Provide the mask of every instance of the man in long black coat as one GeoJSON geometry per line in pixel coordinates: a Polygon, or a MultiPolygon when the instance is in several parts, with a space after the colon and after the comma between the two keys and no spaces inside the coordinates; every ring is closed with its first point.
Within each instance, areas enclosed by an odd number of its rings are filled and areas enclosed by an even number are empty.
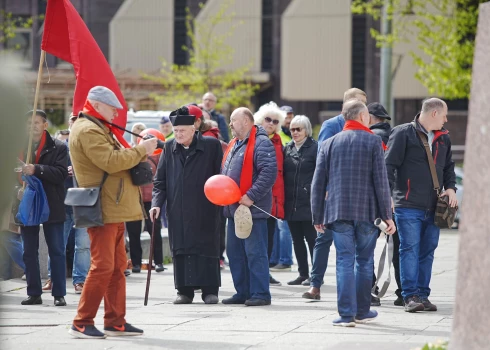
{"type": "Polygon", "coordinates": [[[167,205],[168,227],[170,246],[172,252],[174,268],[174,282],[179,294],[173,304],[187,304],[192,303],[194,296],[194,290],[198,288],[202,289],[202,298],[206,304],[216,304],[218,300],[218,292],[220,284],[220,272],[219,261],[220,253],[219,212],[220,208],[208,201],[204,193],[204,184],[212,176],[220,173],[220,169],[223,152],[219,140],[209,137],[205,137],[195,130],[194,121],[201,116],[201,110],[194,106],[185,106],[171,113],[170,119],[174,127],[175,139],[167,141],[159,162],[154,183],[152,206],[150,213],[152,220],[159,217],[161,207],[166,199],[167,205]]]}

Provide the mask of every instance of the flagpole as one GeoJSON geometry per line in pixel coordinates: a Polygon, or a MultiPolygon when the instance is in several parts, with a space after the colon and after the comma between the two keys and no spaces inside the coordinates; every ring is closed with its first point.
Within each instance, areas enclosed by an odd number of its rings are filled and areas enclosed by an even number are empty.
{"type": "MultiPolygon", "coordinates": [[[[31,160],[32,147],[33,131],[32,126],[34,122],[34,118],[35,118],[38,105],[38,101],[40,88],[41,79],[42,77],[43,65],[45,58],[46,52],[43,50],[41,50],[40,60],[39,64],[37,81],[36,86],[34,101],[33,111],[31,119],[31,128],[29,133],[29,137],[28,148],[26,159],[26,164],[30,164],[31,160]]],[[[25,184],[24,182],[24,186],[25,188],[25,184]]]]}

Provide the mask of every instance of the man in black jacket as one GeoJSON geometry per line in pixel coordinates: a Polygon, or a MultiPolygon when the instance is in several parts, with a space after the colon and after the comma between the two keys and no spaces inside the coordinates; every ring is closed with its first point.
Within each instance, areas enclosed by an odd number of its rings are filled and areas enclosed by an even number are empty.
{"type": "MultiPolygon", "coordinates": [[[[370,128],[374,134],[379,135],[386,145],[388,142],[391,131],[391,126],[387,121],[391,119],[383,105],[377,102],[375,102],[368,105],[368,109],[370,116],[370,128]]],[[[398,232],[395,232],[392,236],[394,249],[393,254],[393,265],[395,272],[395,278],[397,285],[397,289],[395,292],[397,298],[394,303],[397,306],[403,306],[403,300],[401,292],[401,286],[399,264],[399,239],[398,232]]],[[[371,302],[371,306],[381,306],[380,298],[372,296],[371,302]]],[[[376,276],[373,274],[373,287],[376,281],[376,276]]]]}
{"type": "MultiPolygon", "coordinates": [[[[60,141],[53,139],[47,131],[48,124],[46,115],[44,111],[38,110],[33,120],[31,121],[32,112],[28,113],[29,119],[29,125],[32,129],[33,141],[32,147],[31,162],[23,167],[22,171],[25,176],[35,176],[41,180],[48,202],[50,212],[48,220],[42,224],[51,263],[52,294],[55,306],[67,306],[64,297],[66,293],[66,269],[64,237],[63,233],[65,217],[65,208],[64,204],[65,194],[64,182],[68,175],[68,154],[66,144],[60,141]]],[[[22,305],[42,304],[42,288],[40,276],[38,252],[39,246],[39,235],[40,225],[36,226],[21,226],[21,232],[24,243],[24,253],[23,257],[26,268],[27,292],[28,298],[22,301],[22,305]]],[[[23,156],[27,159],[26,149],[23,156]]]]}
{"type": "Polygon", "coordinates": [[[422,111],[415,118],[413,122],[400,125],[394,128],[390,136],[385,157],[390,187],[394,196],[395,218],[400,238],[400,269],[402,289],[406,312],[425,311],[437,311],[437,307],[429,301],[430,289],[429,287],[435,250],[438,245],[440,230],[434,223],[434,214],[437,201],[437,194],[434,188],[426,151],[418,132],[424,133],[431,149],[439,182],[443,184],[445,192],[441,194],[449,196],[449,202],[452,207],[457,206],[456,189],[456,179],[451,149],[451,142],[447,131],[442,127],[447,120],[447,106],[445,102],[437,98],[430,98],[423,102],[422,111]]]}
{"type": "Polygon", "coordinates": [[[202,299],[207,304],[218,304],[218,294],[220,283],[220,233],[219,228],[220,218],[220,207],[213,204],[207,199],[204,193],[204,184],[211,176],[219,174],[223,154],[221,143],[216,138],[204,137],[194,129],[194,121],[202,115],[200,108],[193,106],[185,106],[171,113],[170,118],[174,127],[175,139],[166,142],[166,146],[160,157],[155,178],[153,192],[152,207],[149,212],[151,220],[159,219],[160,209],[167,200],[168,227],[170,247],[172,253],[174,269],[174,282],[179,294],[173,304],[189,304],[193,302],[195,288],[202,289],[202,299]]]}

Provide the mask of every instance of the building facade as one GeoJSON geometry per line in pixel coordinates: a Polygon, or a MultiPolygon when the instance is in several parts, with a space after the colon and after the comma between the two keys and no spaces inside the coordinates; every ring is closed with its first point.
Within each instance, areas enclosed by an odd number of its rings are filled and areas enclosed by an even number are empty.
{"type": "MultiPolygon", "coordinates": [[[[340,113],[343,93],[349,87],[357,87],[367,92],[369,102],[379,101],[380,68],[380,52],[370,34],[370,28],[379,28],[380,24],[368,16],[351,14],[349,0],[235,0],[227,11],[235,13],[234,23],[220,23],[215,30],[225,33],[235,26],[234,33],[226,42],[234,48],[234,60],[222,69],[232,69],[249,64],[251,79],[260,85],[260,89],[252,101],[255,108],[271,100],[292,106],[297,114],[306,114],[315,125],[340,113]]],[[[198,21],[203,21],[218,10],[225,0],[72,0],[109,61],[129,105],[139,109],[155,109],[159,107],[149,94],[164,94],[160,85],[142,78],[142,73],[157,74],[162,66],[161,58],[170,63],[187,64],[189,56],[182,46],[189,45],[185,25],[186,7],[198,21]]],[[[393,66],[396,70],[393,80],[394,114],[397,124],[409,122],[420,109],[422,101],[428,92],[414,76],[416,71],[410,52],[418,49],[415,42],[397,44],[393,50],[393,66]]],[[[41,107],[65,111],[70,109],[74,80],[71,67],[53,57],[48,57],[51,83],[42,85],[41,107]]],[[[449,111],[447,127],[450,131],[455,151],[455,159],[462,159],[465,141],[468,103],[463,101],[448,101],[449,111]]],[[[30,84],[35,81],[42,33],[42,21],[35,19],[32,30],[24,30],[17,40],[26,40],[22,52],[27,66],[31,67],[30,84]]],[[[45,12],[46,4],[45,0],[0,0],[0,5],[8,12],[24,16],[37,16],[45,12]]]]}

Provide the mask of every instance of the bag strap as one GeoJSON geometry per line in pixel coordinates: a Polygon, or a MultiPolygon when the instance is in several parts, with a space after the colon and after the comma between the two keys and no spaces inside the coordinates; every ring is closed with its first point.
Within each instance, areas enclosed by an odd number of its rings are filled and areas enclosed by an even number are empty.
{"type": "Polygon", "coordinates": [[[386,235],[386,241],[381,255],[379,260],[377,276],[377,280],[372,288],[371,293],[373,296],[381,298],[385,296],[386,292],[387,291],[391,281],[391,268],[393,257],[394,250],[393,239],[391,235],[386,235]],[[377,295],[375,293],[377,287],[381,280],[386,262],[388,265],[388,275],[377,295]]]}
{"type": "Polygon", "coordinates": [[[432,178],[434,189],[437,193],[438,195],[440,191],[440,187],[436,171],[434,162],[428,141],[427,136],[422,132],[418,130],[416,130],[419,136],[423,143],[426,152],[430,170],[432,178]]]}
{"type": "MultiPolygon", "coordinates": [[[[106,172],[105,171],[100,185],[99,187],[101,190],[108,176],[108,173],[106,172]]],[[[78,182],[77,182],[75,174],[73,174],[73,183],[75,188],[78,188],[78,182]]]]}

